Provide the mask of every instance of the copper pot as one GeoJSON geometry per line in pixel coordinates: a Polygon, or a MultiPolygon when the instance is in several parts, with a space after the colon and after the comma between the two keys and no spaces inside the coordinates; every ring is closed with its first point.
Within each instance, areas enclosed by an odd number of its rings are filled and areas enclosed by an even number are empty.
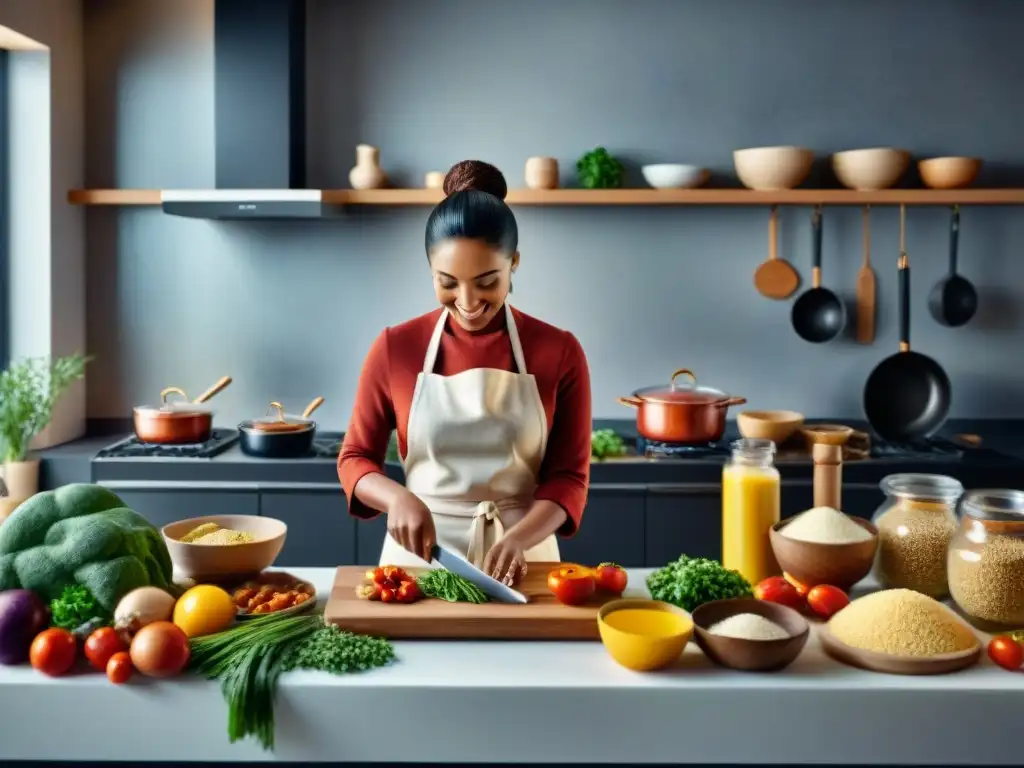
{"type": "Polygon", "coordinates": [[[167,387],[161,393],[161,406],[136,406],[133,411],[134,428],[137,437],[141,442],[163,444],[184,444],[205,442],[210,439],[212,432],[213,411],[203,404],[230,384],[232,379],[227,375],[190,403],[185,391],[177,387],[167,387]],[[169,401],[171,395],[178,395],[181,400],[169,401]]]}
{"type": "Polygon", "coordinates": [[[731,396],[719,390],[698,385],[695,375],[689,369],[678,369],[671,375],[669,385],[649,387],[634,392],[632,396],[617,398],[620,403],[627,406],[637,408],[637,429],[641,437],[652,441],[679,444],[693,444],[719,441],[725,433],[727,411],[730,406],[747,403],[745,398],[731,396]],[[688,386],[677,385],[676,378],[687,376],[693,382],[688,386]]]}

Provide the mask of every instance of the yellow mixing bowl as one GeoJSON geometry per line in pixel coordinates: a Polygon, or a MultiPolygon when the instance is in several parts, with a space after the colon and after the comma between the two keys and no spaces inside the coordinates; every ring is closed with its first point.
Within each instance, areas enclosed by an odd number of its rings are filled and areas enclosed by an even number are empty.
{"type": "Polygon", "coordinates": [[[600,610],[598,616],[599,631],[602,642],[612,658],[622,666],[635,671],[647,671],[660,668],[672,663],[680,656],[693,634],[694,626],[689,614],[677,607],[664,602],[640,599],[623,599],[606,603],[600,610]]]}

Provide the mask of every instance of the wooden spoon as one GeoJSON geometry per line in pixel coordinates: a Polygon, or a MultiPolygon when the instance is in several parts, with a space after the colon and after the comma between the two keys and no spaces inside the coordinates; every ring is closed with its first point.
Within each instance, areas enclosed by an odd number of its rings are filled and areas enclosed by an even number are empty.
{"type": "Polygon", "coordinates": [[[792,265],[778,256],[778,223],[777,206],[772,206],[770,210],[769,229],[769,255],[768,260],[759,265],[755,273],[754,282],[756,290],[765,297],[778,300],[782,300],[790,297],[796,292],[800,285],[800,276],[792,265]]]}
{"type": "Polygon", "coordinates": [[[856,337],[858,342],[862,344],[872,344],[875,336],[876,298],[876,277],[871,267],[870,260],[870,206],[866,205],[863,210],[863,263],[858,273],[856,294],[857,320],[856,337]]]}

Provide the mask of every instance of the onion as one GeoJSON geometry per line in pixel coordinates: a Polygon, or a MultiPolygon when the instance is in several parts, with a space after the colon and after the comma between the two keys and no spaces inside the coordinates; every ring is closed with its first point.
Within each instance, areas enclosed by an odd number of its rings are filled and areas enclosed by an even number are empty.
{"type": "Polygon", "coordinates": [[[136,632],[143,627],[158,621],[168,621],[172,615],[176,599],[165,591],[155,587],[141,587],[130,592],[121,599],[114,612],[114,625],[119,631],[136,632]]]}
{"type": "Polygon", "coordinates": [[[184,632],[174,624],[164,621],[156,621],[138,631],[130,645],[130,657],[133,664],[138,671],[146,676],[162,678],[176,675],[184,669],[190,659],[190,647],[188,639],[184,632]]]}

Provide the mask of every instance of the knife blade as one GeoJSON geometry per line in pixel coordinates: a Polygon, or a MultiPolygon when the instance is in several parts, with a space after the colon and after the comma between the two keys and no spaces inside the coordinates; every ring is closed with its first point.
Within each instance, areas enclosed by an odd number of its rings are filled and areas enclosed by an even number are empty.
{"type": "Polygon", "coordinates": [[[435,545],[431,552],[432,559],[437,561],[442,567],[466,579],[475,585],[490,597],[501,602],[525,604],[529,601],[524,594],[498,581],[477,568],[467,560],[456,553],[439,545],[435,545]]]}

